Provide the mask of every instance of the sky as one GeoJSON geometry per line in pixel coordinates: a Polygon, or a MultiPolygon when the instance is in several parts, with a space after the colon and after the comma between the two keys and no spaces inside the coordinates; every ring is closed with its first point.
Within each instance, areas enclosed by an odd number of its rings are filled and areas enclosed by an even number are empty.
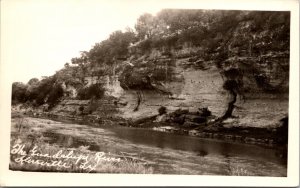
{"type": "MultiPolygon", "coordinates": [[[[133,28],[139,16],[146,12],[154,15],[164,8],[192,8],[237,9],[255,9],[258,7],[268,7],[268,0],[264,0],[266,6],[259,0],[246,1],[242,2],[239,0],[231,0],[232,3],[219,3],[223,0],[115,0],[1,0],[1,60],[0,73],[7,79],[9,76],[11,82],[18,81],[26,83],[32,78],[36,77],[40,79],[43,76],[50,76],[63,67],[65,63],[70,62],[71,58],[79,56],[80,51],[87,51],[91,49],[94,44],[108,38],[110,33],[116,30],[123,30],[127,27],[133,28]],[[256,6],[255,1],[259,2],[260,6],[256,6]]],[[[277,5],[277,9],[281,9],[287,4],[282,2],[277,5]]]]}
{"type": "Polygon", "coordinates": [[[3,0],[1,7],[1,25],[5,28],[1,31],[2,38],[6,40],[5,47],[5,52],[6,57],[5,61],[11,65],[13,70],[11,77],[12,81],[20,81],[26,83],[33,77],[41,78],[41,76],[50,76],[63,67],[66,62],[70,62],[71,58],[79,56],[80,51],[88,51],[96,43],[108,38],[109,34],[116,30],[125,30],[126,27],[134,28],[137,18],[142,14],[147,12],[155,15],[161,8],[153,5],[150,1],[126,0],[103,1],[99,0],[50,0],[3,0]]]}

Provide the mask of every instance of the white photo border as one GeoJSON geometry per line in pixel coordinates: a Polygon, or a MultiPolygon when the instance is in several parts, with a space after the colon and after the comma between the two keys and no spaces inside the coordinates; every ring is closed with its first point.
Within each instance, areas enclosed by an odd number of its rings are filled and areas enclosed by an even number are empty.
{"type": "MultiPolygon", "coordinates": [[[[7,64],[11,54],[6,53],[6,49],[10,42],[4,37],[8,31],[6,29],[5,15],[13,8],[11,3],[17,2],[19,0],[1,0],[1,52],[0,75],[0,143],[0,186],[53,186],[57,185],[62,186],[140,186],[245,186],[274,187],[299,186],[299,2],[296,0],[249,0],[212,0],[208,1],[194,0],[139,0],[144,2],[146,6],[157,6],[163,8],[198,9],[260,10],[291,11],[291,28],[290,58],[289,113],[288,167],[287,177],[247,177],[225,176],[176,175],[141,175],[119,174],[97,174],[75,173],[67,173],[25,172],[11,171],[8,169],[10,148],[9,144],[10,142],[11,100],[11,88],[12,80],[10,75],[14,73],[12,65],[7,64]]],[[[56,0],[22,0],[28,3],[34,3],[38,1],[50,2],[56,0]]],[[[101,2],[101,0],[95,0],[95,4],[101,2]]],[[[134,0],[129,0],[131,5],[134,0]]]]}

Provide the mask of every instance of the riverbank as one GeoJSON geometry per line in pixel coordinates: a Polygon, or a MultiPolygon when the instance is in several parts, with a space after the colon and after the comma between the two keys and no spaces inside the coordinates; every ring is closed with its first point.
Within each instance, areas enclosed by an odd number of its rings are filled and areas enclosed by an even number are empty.
{"type": "MultiPolygon", "coordinates": [[[[78,116],[57,114],[49,112],[37,112],[31,111],[25,113],[27,116],[50,119],[57,121],[70,122],[75,122],[81,124],[87,124],[94,127],[113,126],[135,127],[149,129],[156,131],[164,132],[172,134],[187,135],[196,137],[220,140],[225,141],[259,145],[271,147],[276,147],[287,148],[287,123],[287,119],[277,123],[273,126],[264,127],[234,126],[236,120],[235,118],[231,118],[218,125],[211,123],[210,125],[194,126],[183,126],[176,123],[160,121],[166,116],[164,115],[155,115],[134,120],[135,121],[128,120],[118,117],[111,116],[110,118],[103,118],[93,115],[84,115],[78,116]]],[[[282,157],[287,157],[284,153],[282,157]]],[[[16,110],[12,113],[18,113],[16,110]]]]}
{"type": "MultiPolygon", "coordinates": [[[[281,119],[283,120],[273,127],[265,127],[261,128],[257,127],[233,126],[229,125],[234,119],[234,118],[226,120],[226,123],[218,124],[211,123],[210,125],[205,125],[193,127],[184,127],[180,125],[172,123],[165,123],[152,121],[153,118],[150,118],[145,122],[138,124],[128,125],[131,126],[144,128],[146,127],[150,128],[154,130],[174,134],[187,135],[196,137],[214,139],[226,141],[236,142],[250,144],[260,145],[274,147],[287,147],[287,136],[288,132],[287,123],[287,118],[281,119]]],[[[159,115],[156,119],[160,119],[159,115]]]]}
{"type": "MultiPolygon", "coordinates": [[[[92,140],[92,138],[87,138],[93,133],[88,133],[83,130],[79,131],[81,129],[74,124],[67,124],[45,119],[38,119],[30,117],[26,117],[20,114],[12,114],[11,135],[11,155],[9,168],[12,170],[28,171],[51,172],[64,172],[87,173],[117,173],[140,174],[151,174],[153,170],[148,166],[147,162],[134,156],[118,152],[112,153],[108,151],[104,150],[99,147],[95,149],[95,144],[92,140]],[[76,137],[76,141],[72,139],[76,137]]],[[[100,130],[94,129],[95,133],[100,130]]]]}

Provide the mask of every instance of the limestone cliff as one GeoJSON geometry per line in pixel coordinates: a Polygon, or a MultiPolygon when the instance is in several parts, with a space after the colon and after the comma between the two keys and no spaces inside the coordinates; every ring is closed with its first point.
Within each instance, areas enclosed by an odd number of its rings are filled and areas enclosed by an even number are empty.
{"type": "Polygon", "coordinates": [[[42,80],[34,79],[26,85],[18,83],[13,85],[13,98],[15,102],[27,103],[44,111],[75,116],[98,116],[104,118],[114,118],[137,119],[158,114],[158,108],[164,105],[169,113],[180,108],[194,112],[201,108],[207,107],[215,117],[220,117],[227,113],[230,106],[230,119],[225,118],[229,126],[250,126],[263,127],[275,124],[288,114],[289,74],[290,12],[264,11],[194,10],[171,10],[167,9],[160,12],[149,20],[138,19],[136,30],[120,31],[113,32],[108,39],[95,44],[89,51],[83,51],[79,57],[74,58],[55,74],[42,80]],[[49,110],[45,105],[49,105],[49,110]]]}
{"type": "MultiPolygon", "coordinates": [[[[171,92],[167,94],[153,89],[134,89],[122,88],[118,76],[111,77],[107,77],[105,85],[108,90],[107,95],[116,97],[118,113],[118,116],[128,119],[135,119],[158,114],[158,107],[165,106],[169,112],[173,111],[179,108],[184,109],[189,109],[189,111],[196,111],[200,108],[204,107],[208,107],[215,116],[220,116],[225,112],[229,95],[222,87],[224,82],[220,70],[215,65],[208,62],[200,61],[191,62],[190,58],[175,58],[172,67],[173,78],[161,81],[160,84],[164,90],[171,92]],[[137,92],[140,91],[142,100],[138,111],[133,111],[137,104],[137,92]],[[200,68],[190,65],[196,62],[201,63],[200,68]]],[[[232,120],[231,124],[238,126],[243,125],[248,126],[263,127],[275,124],[288,113],[288,107],[287,92],[285,91],[281,94],[274,94],[263,91],[255,81],[255,77],[249,77],[245,76],[244,79],[247,86],[253,89],[245,92],[245,100],[238,99],[234,113],[239,118],[232,120]]],[[[273,73],[272,70],[267,69],[270,75],[273,73]]],[[[159,61],[163,61],[162,57],[159,61]]],[[[136,63],[132,60],[132,64],[136,63]]]]}

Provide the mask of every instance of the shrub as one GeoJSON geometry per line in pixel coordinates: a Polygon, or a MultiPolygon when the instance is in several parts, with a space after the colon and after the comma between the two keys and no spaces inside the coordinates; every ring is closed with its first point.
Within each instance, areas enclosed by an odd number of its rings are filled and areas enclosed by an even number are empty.
{"type": "Polygon", "coordinates": [[[152,41],[149,39],[145,40],[141,42],[140,41],[139,47],[142,52],[145,53],[151,50],[151,47],[152,43],[151,45],[152,41]]]}
{"type": "Polygon", "coordinates": [[[224,84],[223,83],[223,88],[228,91],[234,90],[240,87],[239,86],[239,85],[237,81],[235,80],[226,80],[224,84]]]}
{"type": "Polygon", "coordinates": [[[166,113],[167,112],[166,109],[167,111],[166,107],[162,106],[158,109],[159,116],[160,115],[162,115],[166,113]]]}
{"type": "Polygon", "coordinates": [[[199,108],[198,111],[199,115],[203,117],[206,117],[211,116],[211,111],[207,108],[209,107],[204,107],[206,108],[199,108]]]}
{"type": "Polygon", "coordinates": [[[63,87],[62,89],[61,85],[54,85],[52,89],[49,94],[47,102],[50,106],[51,107],[58,103],[59,101],[59,100],[64,94],[63,87]]]}
{"type": "Polygon", "coordinates": [[[79,89],[77,97],[81,100],[85,100],[92,99],[92,98],[99,99],[103,97],[105,92],[105,89],[104,89],[102,84],[98,83],[96,84],[94,84],[88,87],[84,87],[80,89],[79,89]]]}
{"type": "MultiPolygon", "coordinates": [[[[56,83],[56,78],[54,77],[47,77],[49,78],[45,78],[39,82],[37,86],[32,88],[31,89],[28,93],[29,97],[29,100],[39,106],[39,105],[43,105],[45,102],[49,100],[50,93],[51,93],[50,105],[52,106],[51,104],[54,104],[59,97],[57,96],[56,95],[57,90],[58,92],[60,86],[57,84],[56,83]]],[[[60,91],[59,94],[60,96],[60,91]]]]}
{"type": "Polygon", "coordinates": [[[84,106],[80,106],[78,110],[80,111],[81,114],[84,110],[84,106]]]}
{"type": "Polygon", "coordinates": [[[14,82],[12,85],[12,103],[15,104],[19,102],[21,102],[21,103],[26,101],[26,94],[27,86],[25,84],[18,82],[14,82]]]}

